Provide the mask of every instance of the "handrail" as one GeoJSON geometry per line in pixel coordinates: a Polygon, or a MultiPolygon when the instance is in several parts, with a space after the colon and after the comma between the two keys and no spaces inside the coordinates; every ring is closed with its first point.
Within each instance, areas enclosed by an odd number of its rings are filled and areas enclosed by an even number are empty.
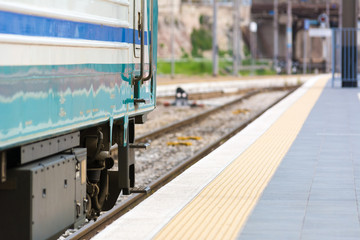
{"type": "Polygon", "coordinates": [[[144,24],[144,16],[145,12],[144,5],[145,5],[144,0],[143,0],[141,4],[141,22],[140,26],[141,36],[141,45],[140,62],[141,62],[140,69],[140,75],[133,78],[133,82],[141,81],[143,79],[144,69],[144,24]]]}
{"type": "Polygon", "coordinates": [[[149,63],[149,72],[148,76],[143,78],[143,81],[147,81],[151,79],[153,74],[152,68],[153,56],[153,33],[154,29],[153,20],[154,11],[153,6],[153,0],[149,1],[151,2],[151,19],[150,17],[151,32],[149,44],[150,46],[149,63]]]}

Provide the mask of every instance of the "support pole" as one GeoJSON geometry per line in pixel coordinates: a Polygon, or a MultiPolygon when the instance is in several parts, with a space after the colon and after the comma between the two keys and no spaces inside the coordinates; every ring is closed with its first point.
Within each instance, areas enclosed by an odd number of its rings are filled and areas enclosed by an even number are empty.
{"type": "Polygon", "coordinates": [[[342,35],[342,87],[357,87],[357,20],[358,10],[357,12],[358,4],[358,0],[343,0],[342,3],[343,7],[342,12],[342,22],[343,26],[342,35]]]}
{"type": "Polygon", "coordinates": [[[170,39],[171,43],[170,42],[171,46],[171,78],[174,78],[175,72],[175,61],[174,57],[175,53],[174,46],[174,28],[174,3],[175,2],[171,1],[171,41],[170,39]]]}
{"type": "Polygon", "coordinates": [[[251,59],[251,76],[254,76],[255,74],[255,69],[254,71],[255,67],[255,34],[257,33],[251,32],[250,33],[250,37],[251,59]]]}
{"type": "Polygon", "coordinates": [[[252,68],[251,75],[254,75],[255,73],[255,60],[257,53],[256,55],[257,45],[257,23],[255,22],[251,22],[250,25],[250,43],[252,59],[252,68]]]}
{"type": "Polygon", "coordinates": [[[274,45],[273,50],[274,48],[273,57],[273,61],[274,67],[277,67],[278,65],[278,51],[279,53],[278,46],[278,41],[279,35],[278,28],[279,30],[278,19],[278,0],[274,0],[274,17],[273,21],[274,35],[274,45]]]}
{"type": "MultiPolygon", "coordinates": [[[[330,38],[328,37],[326,37],[326,47],[326,52],[325,56],[326,62],[326,72],[329,73],[330,71],[331,66],[330,59],[330,38]]],[[[331,1],[327,0],[326,5],[326,13],[327,17],[326,28],[330,28],[330,2],[331,1]]]]}
{"type": "Polygon", "coordinates": [[[239,0],[233,0],[234,2],[234,20],[233,39],[233,74],[234,76],[238,76],[239,68],[239,0]]]}
{"type": "Polygon", "coordinates": [[[330,1],[328,0],[326,2],[326,12],[327,18],[326,27],[329,28],[330,26],[330,1]]]}
{"type": "Polygon", "coordinates": [[[342,25],[343,14],[342,16],[343,8],[343,4],[342,0],[340,0],[339,5],[339,13],[338,24],[338,28],[342,28],[343,24],[342,25]]]}
{"type": "Polygon", "coordinates": [[[213,0],[213,26],[212,30],[213,34],[212,44],[213,66],[213,75],[214,77],[218,75],[218,55],[217,36],[217,32],[216,34],[217,26],[217,1],[215,0],[213,0]]]}
{"type": "Polygon", "coordinates": [[[303,74],[306,74],[307,72],[307,30],[308,29],[304,28],[303,37],[303,74]]]}
{"type": "Polygon", "coordinates": [[[291,0],[288,0],[287,7],[287,53],[286,57],[287,65],[287,74],[289,75],[291,74],[292,66],[292,7],[291,0]]]}
{"type": "Polygon", "coordinates": [[[239,14],[238,18],[239,20],[238,43],[238,54],[239,60],[238,58],[239,64],[239,69],[241,69],[242,63],[242,59],[243,47],[242,42],[243,44],[242,38],[243,40],[242,36],[241,25],[241,12],[240,12],[242,8],[242,0],[239,0],[239,14]]]}
{"type": "Polygon", "coordinates": [[[332,47],[333,45],[332,50],[332,87],[334,87],[335,74],[336,70],[336,63],[337,65],[336,58],[336,47],[337,49],[336,45],[337,31],[334,27],[332,30],[332,47]]]}

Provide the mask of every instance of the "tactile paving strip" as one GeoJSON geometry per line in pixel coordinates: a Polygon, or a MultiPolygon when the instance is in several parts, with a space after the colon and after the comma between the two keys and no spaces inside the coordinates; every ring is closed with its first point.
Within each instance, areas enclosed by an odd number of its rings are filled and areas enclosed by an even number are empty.
{"type": "Polygon", "coordinates": [[[252,210],[258,201],[262,193],[298,134],[305,121],[320,95],[328,79],[327,77],[321,79],[316,83],[292,106],[252,145],[230,165],[194,199],[159,232],[155,239],[234,239],[243,226],[252,210]]]}

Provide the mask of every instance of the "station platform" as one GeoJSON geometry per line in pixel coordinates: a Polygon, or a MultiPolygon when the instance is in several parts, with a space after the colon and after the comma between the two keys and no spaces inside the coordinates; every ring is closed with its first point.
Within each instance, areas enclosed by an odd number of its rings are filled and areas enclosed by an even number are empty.
{"type": "Polygon", "coordinates": [[[220,147],[187,170],[97,235],[93,239],[274,239],[360,239],[360,90],[356,88],[332,88],[329,75],[319,75],[310,79],[300,88],[265,113],[251,124],[220,147]]]}

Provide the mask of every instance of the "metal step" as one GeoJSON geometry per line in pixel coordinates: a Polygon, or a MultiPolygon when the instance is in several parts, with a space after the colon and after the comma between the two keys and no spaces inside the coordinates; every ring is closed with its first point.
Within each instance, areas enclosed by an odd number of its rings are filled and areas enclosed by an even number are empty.
{"type": "Polygon", "coordinates": [[[147,187],[143,188],[131,188],[130,191],[132,193],[143,193],[147,194],[150,193],[151,189],[148,185],[147,187]]]}
{"type": "Polygon", "coordinates": [[[148,99],[143,99],[135,98],[134,100],[134,104],[145,103],[146,104],[150,103],[150,100],[148,99]]]}
{"type": "Polygon", "coordinates": [[[150,145],[150,143],[140,143],[136,144],[130,144],[129,147],[132,148],[143,149],[147,149],[150,145]]]}

